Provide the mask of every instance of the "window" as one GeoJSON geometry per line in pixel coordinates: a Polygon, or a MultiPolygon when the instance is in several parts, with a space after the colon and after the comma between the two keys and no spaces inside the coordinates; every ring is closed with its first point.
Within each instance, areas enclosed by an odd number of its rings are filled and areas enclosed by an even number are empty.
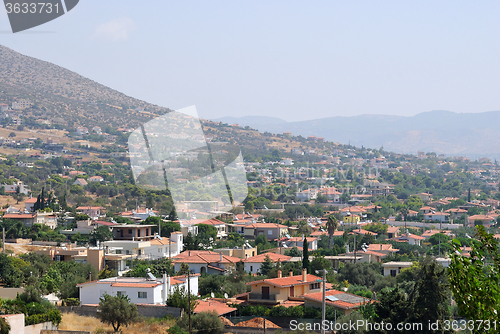
{"type": "Polygon", "coordinates": [[[250,266],[250,271],[253,272],[253,266],[250,266]]]}
{"type": "Polygon", "coordinates": [[[116,254],[122,254],[122,250],[116,250],[116,252],[115,250],[116,254]]]}
{"type": "Polygon", "coordinates": [[[132,234],[132,229],[129,229],[128,232],[128,234],[132,234]]]}
{"type": "Polygon", "coordinates": [[[390,270],[390,275],[393,277],[395,277],[397,273],[397,271],[395,270],[390,270]]]}
{"type": "Polygon", "coordinates": [[[129,255],[130,253],[130,251],[128,250],[126,250],[126,254],[129,255]]]}
{"type": "Polygon", "coordinates": [[[147,228],[146,231],[146,236],[149,236],[149,228],[147,228]]]}
{"type": "Polygon", "coordinates": [[[117,296],[127,296],[127,295],[126,291],[117,291],[117,296]]]}
{"type": "Polygon", "coordinates": [[[147,298],[147,292],[138,292],[138,297],[139,299],[143,299],[147,298]]]}
{"type": "Polygon", "coordinates": [[[268,230],[268,235],[272,235],[272,230],[268,230]]]}
{"type": "Polygon", "coordinates": [[[141,232],[138,228],[137,232],[137,236],[140,237],[141,236],[141,232]]]}
{"type": "Polygon", "coordinates": [[[320,284],[321,283],[318,282],[310,284],[310,290],[319,289],[320,289],[320,284]]]}

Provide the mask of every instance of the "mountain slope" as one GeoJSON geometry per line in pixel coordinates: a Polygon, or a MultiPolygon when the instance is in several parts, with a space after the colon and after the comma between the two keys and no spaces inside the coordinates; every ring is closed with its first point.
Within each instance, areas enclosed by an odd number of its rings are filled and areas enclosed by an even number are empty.
{"type": "Polygon", "coordinates": [[[59,66],[34,58],[26,56],[0,45],[0,101],[9,102],[21,98],[28,98],[38,108],[43,110],[43,116],[49,119],[61,118],[67,123],[79,125],[115,124],[119,126],[134,126],[168,110],[128,96],[59,66]],[[142,111],[135,111],[136,108],[142,111]]]}

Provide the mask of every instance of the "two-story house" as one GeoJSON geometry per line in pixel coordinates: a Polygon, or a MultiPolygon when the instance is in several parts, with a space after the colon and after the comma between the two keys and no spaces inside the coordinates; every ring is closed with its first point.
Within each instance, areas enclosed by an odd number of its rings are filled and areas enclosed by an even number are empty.
{"type": "Polygon", "coordinates": [[[319,277],[314,275],[308,274],[306,269],[304,269],[301,275],[294,275],[291,271],[289,277],[282,277],[282,272],[278,270],[278,278],[266,279],[247,283],[251,288],[251,290],[247,297],[247,302],[250,304],[260,304],[275,305],[283,303],[290,299],[301,300],[297,298],[302,295],[314,292],[321,292],[322,284],[322,279],[319,277]]]}
{"type": "MultiPolygon", "coordinates": [[[[147,278],[137,277],[115,277],[78,284],[80,300],[81,304],[98,304],[101,297],[107,294],[111,296],[128,296],[131,302],[135,304],[165,304],[170,294],[174,292],[176,288],[185,288],[186,292],[188,276],[182,276],[168,277],[164,274],[163,278],[156,278],[153,276],[147,278]]],[[[189,275],[190,294],[194,295],[198,295],[198,282],[199,274],[189,275]]]]}

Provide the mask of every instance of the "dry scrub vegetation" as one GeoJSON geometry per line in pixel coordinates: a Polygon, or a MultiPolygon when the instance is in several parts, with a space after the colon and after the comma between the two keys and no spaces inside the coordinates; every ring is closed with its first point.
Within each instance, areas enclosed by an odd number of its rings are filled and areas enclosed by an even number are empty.
{"type": "MultiPolygon", "coordinates": [[[[81,316],[74,313],[62,313],[62,321],[59,327],[60,330],[83,331],[88,331],[94,334],[109,334],[114,333],[113,328],[100,322],[98,318],[87,316],[81,316]]],[[[130,325],[121,329],[122,333],[127,334],[165,334],[170,326],[174,325],[175,320],[165,320],[154,322],[148,318],[139,322],[130,325]]]]}

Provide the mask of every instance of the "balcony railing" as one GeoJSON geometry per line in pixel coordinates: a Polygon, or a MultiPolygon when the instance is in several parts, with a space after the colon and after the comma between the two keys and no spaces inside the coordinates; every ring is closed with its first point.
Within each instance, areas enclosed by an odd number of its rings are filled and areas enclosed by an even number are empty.
{"type": "Polygon", "coordinates": [[[266,294],[254,293],[250,293],[249,296],[249,300],[263,300],[276,301],[276,295],[274,294],[266,294]]]}

